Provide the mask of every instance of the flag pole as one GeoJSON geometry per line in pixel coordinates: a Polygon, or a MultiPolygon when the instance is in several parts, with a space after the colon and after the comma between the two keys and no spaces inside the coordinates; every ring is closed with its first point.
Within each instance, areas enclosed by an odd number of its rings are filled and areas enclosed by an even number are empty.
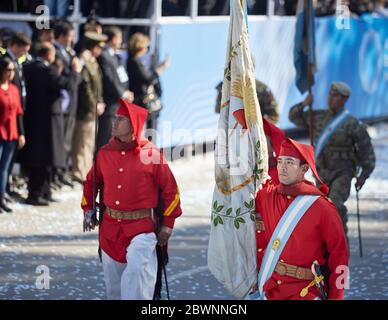
{"type": "MultiPolygon", "coordinates": [[[[310,62],[310,43],[309,38],[310,40],[310,34],[309,33],[313,30],[309,30],[310,10],[310,1],[308,0],[304,0],[304,4],[305,16],[304,22],[306,38],[307,56],[308,56],[307,63],[308,63],[307,68],[308,93],[311,97],[312,93],[312,65],[310,62]]],[[[310,144],[313,145],[314,143],[314,117],[313,113],[312,104],[309,104],[309,130],[310,144]]]]}

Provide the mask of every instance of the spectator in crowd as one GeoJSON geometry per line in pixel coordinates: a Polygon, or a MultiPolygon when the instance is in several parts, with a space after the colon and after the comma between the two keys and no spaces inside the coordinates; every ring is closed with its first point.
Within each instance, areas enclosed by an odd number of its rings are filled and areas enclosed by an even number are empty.
{"type": "Polygon", "coordinates": [[[70,83],[64,76],[59,76],[57,70],[51,65],[55,61],[56,51],[52,44],[46,42],[41,44],[37,52],[37,58],[32,62],[25,66],[25,72],[27,95],[27,107],[25,113],[25,130],[27,143],[25,148],[22,150],[21,159],[28,172],[28,198],[26,202],[33,205],[48,205],[48,201],[52,200],[50,185],[50,170],[53,165],[53,156],[52,141],[53,137],[52,124],[52,112],[53,106],[60,96],[60,89],[69,89],[70,83]]]}
{"type": "Polygon", "coordinates": [[[99,34],[102,34],[103,28],[102,30],[102,26],[100,23],[96,18],[94,15],[91,15],[83,26],[83,30],[82,35],[79,41],[75,44],[74,49],[77,55],[78,56],[82,58],[82,54],[85,50],[83,33],[87,32],[95,32],[99,34]]]}
{"type": "Polygon", "coordinates": [[[31,41],[28,36],[22,33],[14,33],[11,38],[5,56],[9,57],[14,63],[15,67],[15,76],[13,82],[18,88],[21,95],[22,106],[25,107],[26,92],[22,66],[19,62],[19,60],[22,56],[26,56],[31,46],[31,41]]]}
{"type": "Polygon", "coordinates": [[[159,77],[170,64],[169,59],[165,59],[155,70],[151,70],[151,72],[147,72],[142,62],[141,58],[147,53],[149,45],[149,38],[145,34],[139,33],[134,33],[128,41],[128,48],[127,71],[131,78],[129,85],[130,90],[134,93],[134,103],[148,109],[149,113],[147,123],[147,128],[156,129],[156,122],[161,107],[159,98],[154,85],[159,83],[159,77]]]}
{"type": "Polygon", "coordinates": [[[11,212],[11,208],[7,207],[4,200],[6,196],[6,190],[8,179],[8,172],[13,156],[16,147],[23,148],[25,141],[23,122],[23,109],[21,103],[20,94],[18,88],[12,83],[15,73],[15,66],[12,60],[7,57],[1,57],[0,60],[0,214],[4,211],[11,212]]]}
{"type": "MultiPolygon", "coordinates": [[[[23,71],[23,67],[26,63],[26,59],[29,50],[31,46],[31,40],[26,34],[18,32],[10,32],[10,38],[7,42],[7,50],[4,55],[12,60],[14,64],[15,70],[15,74],[13,80],[13,84],[15,84],[19,91],[21,104],[24,110],[26,106],[26,92],[25,81],[23,71]]],[[[14,183],[7,183],[7,193],[14,197],[21,197],[15,189],[14,190],[15,185],[14,183]]],[[[18,157],[18,153],[16,150],[10,164],[9,169],[8,176],[11,177],[12,169],[15,161],[19,163],[18,157]]],[[[7,179],[13,182],[17,180],[13,176],[12,179],[7,179]]]]}
{"type": "MultiPolygon", "coordinates": [[[[66,168],[65,136],[64,123],[64,116],[63,112],[67,109],[70,101],[65,89],[60,89],[60,94],[54,102],[51,111],[52,157],[52,167],[50,171],[50,187],[55,190],[59,189],[62,185],[58,180],[56,176],[57,172],[64,172],[66,168]]],[[[51,67],[52,67],[59,78],[61,87],[71,87],[71,84],[68,78],[62,76],[64,68],[64,61],[58,57],[56,57],[54,62],[51,67]]],[[[49,197],[45,199],[54,203],[56,200],[49,197]]],[[[38,51],[43,42],[39,44],[38,51]]]]}
{"type": "Polygon", "coordinates": [[[103,31],[107,36],[107,42],[106,46],[101,54],[98,58],[98,62],[102,71],[103,79],[103,99],[106,105],[105,111],[99,119],[98,141],[97,146],[98,150],[102,146],[108,143],[112,132],[112,122],[118,107],[118,102],[121,97],[129,102],[133,102],[133,93],[128,90],[128,76],[126,71],[120,61],[120,57],[118,53],[122,43],[122,32],[120,28],[116,27],[110,27],[103,31]]]}
{"type": "Polygon", "coordinates": [[[73,185],[69,176],[70,170],[69,162],[71,157],[72,141],[76,119],[77,108],[78,104],[78,87],[81,81],[81,77],[80,73],[82,69],[82,66],[78,57],[76,57],[75,52],[72,48],[72,44],[74,39],[74,26],[66,20],[59,20],[54,26],[54,30],[56,54],[64,63],[63,75],[71,85],[63,94],[67,94],[69,101],[68,108],[64,112],[65,138],[65,147],[67,162],[66,170],[55,173],[57,180],[61,183],[72,187],[73,185]]]}
{"type": "Polygon", "coordinates": [[[103,94],[102,89],[102,73],[96,59],[101,53],[107,39],[106,35],[95,33],[97,32],[86,32],[84,35],[84,45],[86,50],[89,51],[88,59],[84,61],[84,66],[81,73],[82,79],[79,90],[79,106],[77,110],[77,120],[75,129],[72,154],[73,174],[73,180],[78,182],[83,183],[90,168],[92,166],[93,154],[95,143],[95,130],[96,112],[99,117],[105,111],[105,105],[102,98],[103,94]]]}
{"type": "Polygon", "coordinates": [[[30,51],[30,54],[34,57],[36,57],[36,53],[37,49],[40,45],[43,42],[47,42],[54,43],[54,33],[53,29],[36,29],[33,31],[32,38],[32,47],[30,51]]]}

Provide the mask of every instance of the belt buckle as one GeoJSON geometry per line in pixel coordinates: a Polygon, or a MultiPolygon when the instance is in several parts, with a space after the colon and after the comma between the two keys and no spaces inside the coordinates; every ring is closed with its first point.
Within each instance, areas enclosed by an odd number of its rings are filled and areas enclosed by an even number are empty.
{"type": "Polygon", "coordinates": [[[278,267],[276,272],[280,275],[282,276],[286,275],[287,271],[287,267],[283,264],[278,264],[278,267]]]}
{"type": "Polygon", "coordinates": [[[306,278],[306,274],[305,270],[299,267],[296,270],[295,277],[300,280],[304,279],[306,278]]]}

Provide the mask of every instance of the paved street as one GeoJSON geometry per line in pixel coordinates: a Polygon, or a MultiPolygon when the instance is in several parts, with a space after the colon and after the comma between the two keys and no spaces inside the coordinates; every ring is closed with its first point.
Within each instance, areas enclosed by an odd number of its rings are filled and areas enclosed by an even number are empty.
{"type": "MultiPolygon", "coordinates": [[[[101,265],[97,256],[97,232],[82,233],[82,216],[79,204],[81,197],[81,187],[77,185],[76,189],[64,188],[54,196],[62,201],[45,208],[34,207],[22,204],[13,204],[13,214],[0,214],[0,299],[105,299],[105,292],[101,265]],[[50,274],[49,288],[38,289],[36,285],[37,278],[41,273],[36,271],[39,266],[47,266],[50,274]]],[[[183,215],[177,220],[175,230],[170,243],[170,262],[167,268],[171,299],[233,299],[211,274],[207,268],[207,248],[210,226],[210,206],[213,187],[213,154],[173,162],[171,166],[181,188],[183,215]]],[[[388,206],[388,140],[387,125],[381,125],[371,129],[377,156],[377,167],[360,194],[360,204],[364,257],[359,258],[356,217],[356,205],[354,189],[347,203],[350,214],[349,218],[351,259],[350,287],[346,294],[347,299],[388,299],[388,206]]]]}

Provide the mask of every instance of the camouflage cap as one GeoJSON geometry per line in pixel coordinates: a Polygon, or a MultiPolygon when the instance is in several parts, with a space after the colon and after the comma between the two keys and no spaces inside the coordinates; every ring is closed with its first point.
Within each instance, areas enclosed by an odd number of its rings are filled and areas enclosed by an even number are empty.
{"type": "Polygon", "coordinates": [[[84,38],[88,43],[100,46],[100,47],[104,47],[107,40],[108,39],[106,35],[104,34],[100,34],[96,32],[85,32],[84,34],[84,38]]]}
{"type": "Polygon", "coordinates": [[[331,89],[346,97],[349,97],[351,94],[351,89],[346,83],[337,81],[339,82],[332,82],[331,85],[331,89]]]}

